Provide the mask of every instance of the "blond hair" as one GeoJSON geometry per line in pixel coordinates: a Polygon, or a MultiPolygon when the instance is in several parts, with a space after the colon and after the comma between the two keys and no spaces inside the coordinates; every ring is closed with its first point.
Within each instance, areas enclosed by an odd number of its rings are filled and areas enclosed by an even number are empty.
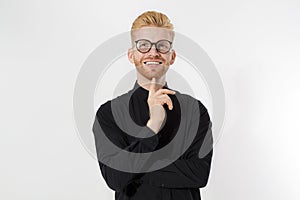
{"type": "Polygon", "coordinates": [[[171,31],[172,41],[174,38],[174,33],[173,29],[174,29],[173,25],[170,21],[170,19],[164,14],[159,12],[153,11],[146,11],[137,17],[132,24],[131,31],[131,37],[133,40],[133,31],[137,29],[139,29],[143,27],[157,27],[169,29],[171,31]]]}
{"type": "Polygon", "coordinates": [[[138,29],[143,27],[148,26],[160,27],[168,29],[173,30],[173,25],[170,21],[168,17],[164,14],[159,12],[153,11],[147,11],[143,13],[135,19],[132,25],[131,30],[138,29]]]}

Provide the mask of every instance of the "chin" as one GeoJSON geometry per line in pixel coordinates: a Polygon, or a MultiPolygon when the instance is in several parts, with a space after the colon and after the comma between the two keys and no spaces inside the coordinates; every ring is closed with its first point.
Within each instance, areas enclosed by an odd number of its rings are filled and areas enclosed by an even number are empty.
{"type": "Polygon", "coordinates": [[[153,79],[151,78],[156,78],[156,80],[158,80],[162,78],[164,76],[162,75],[153,75],[148,77],[147,78],[151,80],[153,79]]]}

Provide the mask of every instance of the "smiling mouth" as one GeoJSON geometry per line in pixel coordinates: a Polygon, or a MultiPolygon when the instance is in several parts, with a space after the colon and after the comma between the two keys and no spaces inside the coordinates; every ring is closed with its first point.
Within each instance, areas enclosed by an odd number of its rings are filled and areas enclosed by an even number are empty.
{"type": "Polygon", "coordinates": [[[144,64],[149,65],[158,65],[163,63],[161,62],[147,61],[149,62],[145,61],[147,62],[143,62],[144,64]]]}

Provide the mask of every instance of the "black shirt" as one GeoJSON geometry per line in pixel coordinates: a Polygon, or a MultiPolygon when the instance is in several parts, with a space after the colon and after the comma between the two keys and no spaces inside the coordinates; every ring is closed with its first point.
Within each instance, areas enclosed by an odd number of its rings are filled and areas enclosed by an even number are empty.
{"type": "MultiPolygon", "coordinates": [[[[106,165],[99,160],[99,165],[103,176],[109,188],[115,191],[115,200],[201,200],[199,188],[206,187],[209,176],[213,151],[212,146],[211,123],[209,115],[204,105],[197,99],[200,114],[199,123],[196,135],[191,144],[183,154],[176,160],[164,168],[149,172],[143,173],[131,173],[117,170],[106,165]],[[205,155],[199,158],[199,152],[204,140],[209,135],[210,140],[209,145],[211,150],[205,155]]],[[[169,95],[173,103],[173,110],[169,110],[166,104],[164,106],[166,113],[166,117],[161,129],[156,135],[146,124],[149,118],[149,111],[147,101],[149,91],[141,87],[135,82],[134,88],[122,96],[130,96],[129,105],[129,111],[131,119],[139,126],[144,126],[153,136],[146,138],[138,138],[128,134],[118,127],[111,109],[112,101],[122,98],[120,96],[101,105],[96,114],[93,129],[98,157],[101,153],[100,129],[104,131],[106,137],[115,145],[130,152],[142,153],[155,151],[170,143],[176,134],[181,120],[181,112],[180,105],[176,96],[180,95],[185,97],[185,103],[188,104],[195,100],[194,98],[176,91],[176,95],[169,95]]],[[[163,88],[168,88],[167,83],[163,88]]]]}

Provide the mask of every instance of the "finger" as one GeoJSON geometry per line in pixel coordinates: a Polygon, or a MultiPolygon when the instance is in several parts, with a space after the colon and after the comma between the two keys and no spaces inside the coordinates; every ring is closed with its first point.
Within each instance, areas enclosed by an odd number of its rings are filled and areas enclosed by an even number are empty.
{"type": "Polygon", "coordinates": [[[168,105],[169,110],[172,110],[173,108],[173,104],[171,98],[167,95],[166,94],[164,98],[161,98],[161,102],[163,106],[165,103],[168,105]]]}
{"type": "Polygon", "coordinates": [[[173,109],[173,105],[171,100],[167,102],[167,103],[169,110],[172,110],[173,109]]]}
{"type": "Polygon", "coordinates": [[[155,89],[156,79],[154,76],[151,81],[151,83],[149,89],[149,95],[151,95],[155,93],[155,89]]]}
{"type": "Polygon", "coordinates": [[[169,100],[171,99],[167,100],[166,104],[168,105],[169,110],[172,110],[173,109],[173,105],[171,100],[169,100]]]}
{"type": "Polygon", "coordinates": [[[176,92],[172,90],[166,89],[160,89],[156,92],[159,94],[175,94],[176,92]]]}
{"type": "Polygon", "coordinates": [[[167,94],[161,94],[156,96],[157,99],[166,100],[170,98],[167,94]]]}

